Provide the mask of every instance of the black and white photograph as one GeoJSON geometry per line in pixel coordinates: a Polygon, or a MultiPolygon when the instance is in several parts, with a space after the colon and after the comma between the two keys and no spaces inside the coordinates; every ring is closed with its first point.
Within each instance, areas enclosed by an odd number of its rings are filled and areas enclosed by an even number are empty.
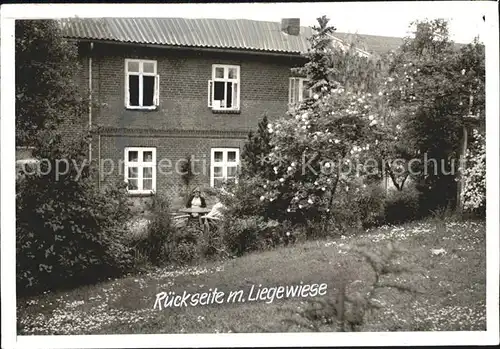
{"type": "Polygon", "coordinates": [[[499,156],[498,62],[498,8],[495,2],[470,1],[415,2],[80,4],[3,5],[1,11],[1,117],[2,347],[199,347],[499,344],[498,174],[499,156]]]}

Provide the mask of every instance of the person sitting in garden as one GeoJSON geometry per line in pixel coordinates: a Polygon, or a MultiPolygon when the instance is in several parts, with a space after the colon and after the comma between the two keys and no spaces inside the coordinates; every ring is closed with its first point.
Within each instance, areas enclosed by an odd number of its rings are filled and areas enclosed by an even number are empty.
{"type": "MultiPolygon", "coordinates": [[[[206,203],[205,199],[201,196],[201,192],[199,188],[197,186],[193,191],[192,195],[189,198],[186,204],[186,208],[204,208],[206,207],[206,203]]],[[[193,212],[191,215],[193,217],[198,217],[198,213],[193,212]]]]}
{"type": "Polygon", "coordinates": [[[209,213],[200,217],[200,220],[203,225],[208,229],[210,225],[223,218],[224,214],[225,206],[220,200],[220,198],[217,194],[216,199],[216,204],[214,205],[209,213]]]}

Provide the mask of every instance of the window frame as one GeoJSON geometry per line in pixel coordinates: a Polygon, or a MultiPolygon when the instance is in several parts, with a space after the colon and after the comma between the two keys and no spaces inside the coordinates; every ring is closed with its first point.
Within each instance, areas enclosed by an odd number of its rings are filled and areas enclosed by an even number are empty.
{"type": "Polygon", "coordinates": [[[125,94],[124,96],[125,106],[127,109],[140,110],[154,110],[158,107],[159,103],[159,92],[160,84],[157,64],[157,60],[141,59],[131,59],[127,58],[125,61],[125,94]],[[153,97],[153,106],[142,106],[143,100],[143,76],[154,76],[153,97]],[[139,104],[138,106],[130,105],[129,78],[130,74],[131,75],[139,76],[138,98],[139,104]],[[139,72],[129,72],[128,67],[130,62],[137,62],[139,65],[139,72]],[[154,73],[144,72],[143,70],[144,63],[154,63],[154,73]]]}
{"type": "Polygon", "coordinates": [[[157,165],[156,158],[156,147],[124,147],[124,180],[127,185],[127,190],[129,194],[154,194],[156,191],[156,169],[157,165]],[[138,167],[138,175],[137,179],[138,185],[138,189],[134,190],[128,188],[129,173],[128,171],[129,167],[138,167]],[[152,189],[143,189],[143,168],[152,166],[152,189]],[[128,157],[130,151],[138,151],[138,162],[129,161],[129,155],[128,157]],[[152,152],[152,162],[144,162],[144,152],[152,152]]]}
{"type": "MultiPolygon", "coordinates": [[[[212,69],[211,80],[208,81],[208,89],[207,93],[208,97],[208,107],[216,111],[240,111],[240,106],[241,76],[240,72],[241,72],[239,65],[223,64],[212,64],[212,69]],[[234,84],[238,85],[237,86],[237,91],[236,96],[233,92],[232,96],[233,98],[231,108],[225,107],[216,107],[214,104],[215,86],[215,82],[225,82],[223,83],[232,82],[234,90],[234,84]],[[216,78],[216,72],[217,68],[224,68],[224,78],[216,78]],[[236,69],[237,79],[231,79],[228,77],[230,68],[236,69]],[[234,102],[236,97],[236,103],[234,102]]],[[[225,87],[224,91],[225,99],[227,105],[227,90],[225,87]]]]}
{"type": "MultiPolygon", "coordinates": [[[[288,102],[288,105],[291,106],[304,101],[303,96],[304,84],[308,82],[310,80],[307,78],[295,76],[289,78],[288,102]],[[292,89],[292,81],[295,81],[295,83],[299,82],[299,90],[301,93],[299,94],[299,98],[298,101],[296,97],[294,94],[296,89],[292,89]],[[292,91],[294,95],[295,99],[292,103],[292,91]]],[[[313,92],[311,88],[309,88],[309,98],[313,97],[313,92]]]]}
{"type": "Polygon", "coordinates": [[[211,148],[210,177],[210,185],[213,189],[215,183],[214,168],[217,167],[222,167],[222,177],[216,177],[218,178],[222,178],[223,180],[227,180],[227,167],[236,167],[235,183],[238,183],[238,176],[237,176],[240,164],[240,149],[236,147],[219,147],[217,148],[211,148]],[[228,156],[228,152],[230,152],[233,151],[236,153],[236,159],[235,163],[227,161],[228,156]],[[215,162],[215,152],[222,152],[223,156],[222,162],[215,162]],[[228,166],[229,163],[232,166],[228,166]]]}

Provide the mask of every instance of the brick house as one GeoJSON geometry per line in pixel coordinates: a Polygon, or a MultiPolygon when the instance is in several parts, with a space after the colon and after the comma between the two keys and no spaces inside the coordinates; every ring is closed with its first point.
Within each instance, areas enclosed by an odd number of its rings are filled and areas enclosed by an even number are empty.
{"type": "MultiPolygon", "coordinates": [[[[156,192],[167,192],[177,197],[182,184],[182,179],[176,168],[181,166],[186,157],[192,157],[196,174],[193,183],[204,186],[216,186],[224,180],[232,180],[236,174],[240,153],[249,131],[254,130],[264,114],[271,120],[286,113],[289,103],[300,100],[308,92],[303,90],[303,78],[292,76],[290,68],[303,65],[305,61],[301,54],[307,51],[312,30],[307,27],[301,27],[298,19],[283,19],[281,23],[242,20],[158,18],[104,18],[100,19],[74,19],[62,21],[66,38],[78,41],[82,67],[81,85],[91,97],[88,119],[85,123],[92,131],[92,143],[88,154],[92,161],[100,160],[102,164],[99,176],[100,184],[109,178],[122,179],[128,182],[130,195],[142,197],[149,196],[156,192]]],[[[385,38],[367,35],[362,37],[367,45],[359,49],[360,54],[380,53],[397,48],[401,43],[401,38],[385,38]],[[370,42],[375,50],[370,52],[370,42]]],[[[334,43],[344,45],[349,38],[347,34],[335,33],[334,43]]]]}

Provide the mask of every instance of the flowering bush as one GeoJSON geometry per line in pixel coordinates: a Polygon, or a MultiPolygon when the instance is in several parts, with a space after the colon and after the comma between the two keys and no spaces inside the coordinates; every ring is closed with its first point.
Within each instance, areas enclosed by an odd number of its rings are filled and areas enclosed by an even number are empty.
{"type": "Polygon", "coordinates": [[[334,198],[338,189],[349,187],[355,182],[361,186],[369,182],[374,173],[379,169],[372,161],[370,169],[366,160],[381,152],[375,150],[383,141],[385,122],[380,113],[382,96],[372,90],[377,68],[373,62],[358,56],[352,48],[346,51],[333,47],[330,33],[336,29],[327,25],[328,19],[323,17],[318,19],[319,27],[313,28],[317,31],[310,39],[312,48],[306,55],[309,61],[296,72],[310,79],[308,85],[313,92],[311,97],[296,105],[283,117],[267,125],[269,150],[264,165],[271,172],[261,182],[256,184],[253,192],[262,192],[260,199],[266,210],[268,217],[282,221],[289,220],[292,224],[329,220],[333,205],[341,203],[334,198]],[[369,77],[370,84],[365,83],[369,77]]]}
{"type": "Polygon", "coordinates": [[[467,211],[485,214],[486,200],[486,147],[484,135],[475,130],[474,129],[473,136],[474,140],[470,148],[467,150],[466,159],[468,165],[464,170],[463,174],[464,178],[464,187],[461,194],[463,204],[463,208],[467,211]]]}
{"type": "Polygon", "coordinates": [[[333,197],[338,188],[349,186],[351,182],[361,179],[372,172],[365,160],[371,157],[373,148],[377,146],[377,136],[375,132],[378,122],[378,115],[374,107],[377,97],[370,93],[358,94],[340,89],[322,87],[323,93],[313,95],[315,102],[310,107],[293,111],[287,116],[269,125],[268,129],[273,135],[270,142],[272,147],[268,162],[272,167],[277,179],[267,181],[262,187],[267,191],[260,199],[266,202],[287,201],[286,211],[292,213],[312,217],[322,212],[330,212],[333,197]]]}

